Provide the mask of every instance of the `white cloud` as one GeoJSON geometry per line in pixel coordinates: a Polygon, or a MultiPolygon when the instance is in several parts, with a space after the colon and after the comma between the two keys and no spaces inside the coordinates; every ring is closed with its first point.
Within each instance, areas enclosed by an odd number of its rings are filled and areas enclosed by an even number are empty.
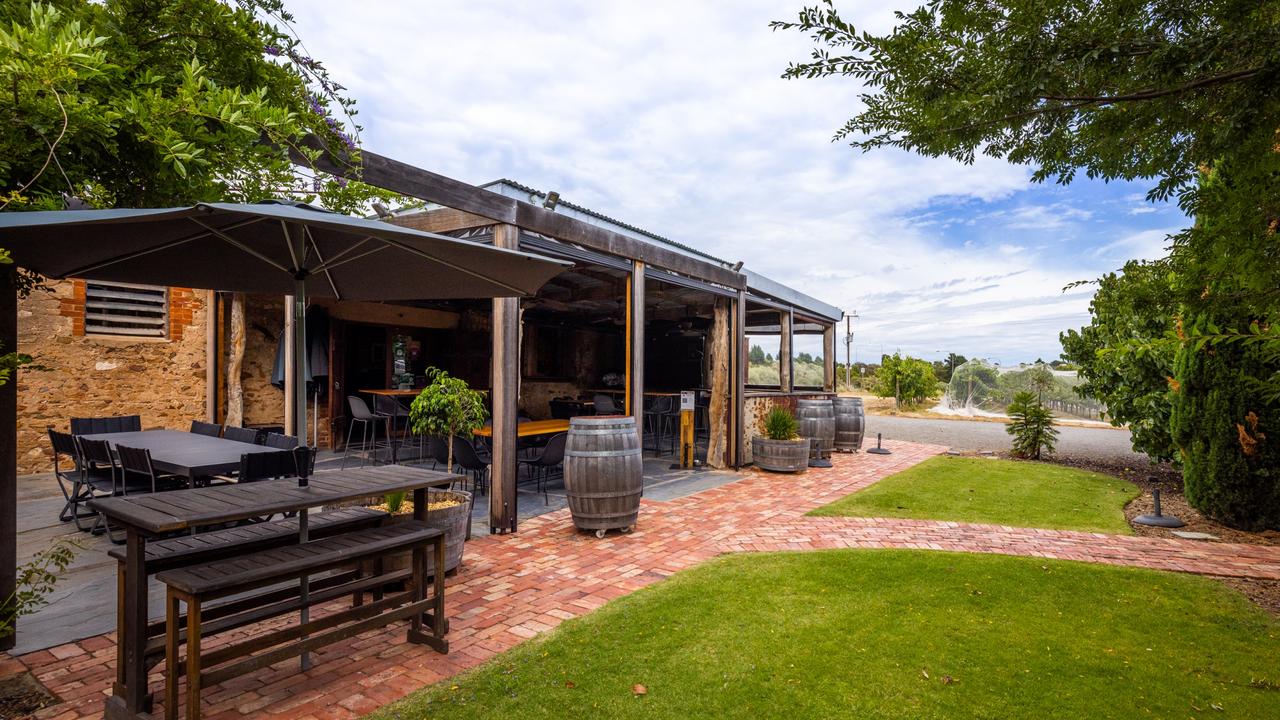
{"type": "MultiPolygon", "coordinates": [[[[370,2],[354,13],[348,3],[292,1],[300,36],[360,103],[366,148],[472,183],[509,177],[733,261],[862,315],[857,334],[861,352],[898,347],[917,353],[952,350],[1016,360],[1055,355],[1057,331],[1084,322],[1088,294],[1060,294],[1067,282],[1096,276],[1126,252],[1151,252],[1155,241],[1148,235],[1127,235],[1097,251],[1069,249],[1085,223],[1098,224],[1100,212],[1059,192],[1049,202],[1020,202],[1030,170],[981,156],[972,166],[890,150],[862,154],[830,141],[833,131],[859,108],[857,84],[850,80],[784,81],[779,76],[788,63],[807,57],[811,42],[797,33],[771,33],[766,23],[795,15],[801,3],[695,3],[661,0],[645,3],[540,2],[370,2]]],[[[874,33],[893,25],[892,11],[878,2],[842,3],[842,14],[874,33]]],[[[1146,202],[1139,195],[1115,199],[1125,208],[1146,202]]]]}

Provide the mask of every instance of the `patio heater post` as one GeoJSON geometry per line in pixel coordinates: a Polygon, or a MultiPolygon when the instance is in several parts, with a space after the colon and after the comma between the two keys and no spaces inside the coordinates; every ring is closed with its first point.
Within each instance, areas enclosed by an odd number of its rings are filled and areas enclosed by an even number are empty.
{"type": "MultiPolygon", "coordinates": [[[[16,587],[16,461],[17,379],[16,372],[0,388],[0,599],[11,597],[16,587]]],[[[17,351],[17,296],[16,271],[10,266],[0,270],[0,354],[17,351]]],[[[16,641],[16,618],[12,618],[15,631],[0,637],[0,651],[12,648],[16,641]]]]}

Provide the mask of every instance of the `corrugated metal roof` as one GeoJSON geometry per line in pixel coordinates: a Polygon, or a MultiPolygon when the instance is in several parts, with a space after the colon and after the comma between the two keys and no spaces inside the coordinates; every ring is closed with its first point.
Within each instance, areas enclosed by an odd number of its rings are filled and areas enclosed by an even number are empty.
{"type": "MultiPolygon", "coordinates": [[[[640,228],[561,198],[557,204],[557,208],[568,208],[634,233],[677,249],[681,251],[731,268],[733,263],[690,246],[640,228]]],[[[480,186],[492,191],[494,186],[505,185],[526,194],[546,199],[547,193],[507,178],[502,178],[480,186]]]]}
{"type": "MultiPolygon", "coordinates": [[[[640,240],[660,243],[686,254],[731,268],[736,264],[685,244],[657,234],[560,198],[556,206],[557,211],[567,210],[587,217],[586,222],[607,227],[640,240]]],[[[738,270],[747,276],[748,290],[758,295],[769,297],[800,310],[837,322],[844,316],[841,309],[745,268],[738,270]]],[[[546,199],[547,193],[507,178],[500,178],[479,187],[514,199],[541,204],[536,198],[546,199]]],[[[424,209],[420,207],[411,211],[416,212],[424,209]]]]}

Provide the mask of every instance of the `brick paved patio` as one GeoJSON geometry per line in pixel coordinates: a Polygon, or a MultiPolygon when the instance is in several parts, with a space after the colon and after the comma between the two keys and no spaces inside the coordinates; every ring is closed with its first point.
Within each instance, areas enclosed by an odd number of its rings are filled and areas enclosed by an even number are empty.
{"type": "MultiPolygon", "coordinates": [[[[304,675],[293,660],[205,691],[206,718],[271,717],[308,719],[356,717],[477,664],[568,619],[595,609],[610,601],[724,552],[888,547],[999,553],[1129,565],[1187,572],[1280,579],[1280,548],[916,520],[804,517],[804,513],[944,451],[944,447],[887,441],[893,456],[836,456],[835,468],[791,476],[749,472],[739,481],[667,502],[645,502],[638,531],[626,536],[612,534],[603,541],[574,531],[566,509],[527,521],[517,535],[484,537],[468,542],[463,570],[448,588],[451,654],[442,657],[421,646],[406,644],[403,627],[392,626],[313,653],[314,667],[304,675]]],[[[114,674],[114,635],[108,634],[10,659],[0,653],[0,677],[21,663],[64,702],[39,712],[38,718],[99,717],[114,674]]],[[[161,687],[156,672],[152,688],[161,687]]]]}

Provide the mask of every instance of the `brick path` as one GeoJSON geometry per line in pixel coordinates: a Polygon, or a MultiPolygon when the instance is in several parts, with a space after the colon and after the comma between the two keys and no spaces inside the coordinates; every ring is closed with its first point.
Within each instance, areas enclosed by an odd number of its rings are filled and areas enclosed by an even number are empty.
{"type": "MultiPolygon", "coordinates": [[[[804,517],[804,513],[944,451],[940,446],[887,442],[893,456],[836,456],[836,468],[789,476],[750,472],[739,481],[668,502],[645,502],[638,531],[626,536],[612,534],[603,540],[573,531],[567,510],[528,520],[517,535],[478,538],[468,544],[462,573],[449,585],[450,653],[447,657],[405,642],[403,628],[395,625],[313,653],[314,669],[303,675],[293,660],[205,691],[206,718],[277,717],[304,720],[356,717],[477,664],[568,619],[592,611],[611,600],[725,552],[857,547],[888,547],[999,553],[1120,564],[1189,572],[1280,579],[1280,548],[1198,542],[934,521],[804,517]]],[[[20,661],[64,702],[40,712],[38,718],[99,717],[114,671],[114,634],[108,634],[11,659],[0,653],[0,676],[20,661]]],[[[152,688],[161,686],[156,672],[152,688]]],[[[223,641],[243,636],[230,633],[223,641]]]]}

